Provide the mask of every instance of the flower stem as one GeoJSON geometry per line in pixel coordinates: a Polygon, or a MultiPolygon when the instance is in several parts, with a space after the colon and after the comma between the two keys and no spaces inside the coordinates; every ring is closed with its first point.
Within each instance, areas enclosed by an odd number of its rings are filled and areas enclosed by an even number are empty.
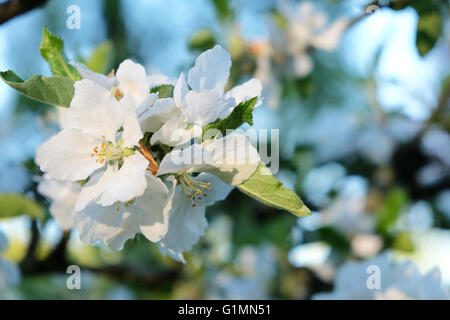
{"type": "Polygon", "coordinates": [[[157,164],[152,155],[149,149],[141,142],[139,142],[139,150],[144,157],[149,161],[149,166],[148,164],[147,170],[148,170],[154,175],[156,174],[159,168],[158,164],[157,164]]]}

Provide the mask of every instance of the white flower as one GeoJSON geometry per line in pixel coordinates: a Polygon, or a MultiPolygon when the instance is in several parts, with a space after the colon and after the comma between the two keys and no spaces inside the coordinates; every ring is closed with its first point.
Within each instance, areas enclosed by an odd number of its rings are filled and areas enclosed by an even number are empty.
{"type": "Polygon", "coordinates": [[[421,300],[426,299],[449,299],[449,297],[443,290],[441,286],[441,278],[439,269],[435,268],[426,274],[422,274],[412,262],[408,261],[400,263],[395,263],[389,260],[389,255],[386,253],[369,260],[362,262],[348,262],[338,269],[334,283],[334,291],[329,293],[323,293],[315,295],[313,299],[384,299],[417,299],[421,300]],[[377,285],[376,279],[371,283],[369,277],[379,277],[379,288],[368,288],[368,281],[372,285],[377,285]],[[369,269],[367,269],[373,265],[377,268],[369,269]]]}
{"type": "Polygon", "coordinates": [[[104,87],[105,89],[110,90],[111,94],[120,100],[125,105],[134,110],[139,107],[143,102],[151,105],[152,101],[156,100],[157,96],[158,95],[149,93],[151,88],[162,84],[174,84],[174,80],[164,76],[156,74],[152,75],[147,75],[143,66],[129,59],[125,59],[120,65],[116,73],[112,72],[107,76],[90,70],[80,63],[72,62],[72,63],[77,69],[83,79],[89,79],[104,87]]]}
{"type": "Polygon", "coordinates": [[[63,230],[70,230],[73,226],[73,219],[72,217],[75,213],[75,206],[82,187],[78,182],[60,181],[50,178],[49,174],[44,174],[44,175],[37,187],[38,192],[51,200],[49,210],[51,214],[56,220],[63,230]]]}
{"type": "Polygon", "coordinates": [[[82,241],[91,244],[100,241],[115,250],[121,250],[126,241],[141,232],[151,241],[159,243],[160,249],[183,262],[183,252],[190,250],[204,232],[207,224],[204,214],[206,206],[226,197],[234,185],[241,183],[252,175],[260,162],[259,155],[244,135],[237,134],[187,145],[192,137],[197,138],[201,136],[203,127],[219,118],[227,117],[237,104],[261,94],[261,85],[258,80],[251,80],[224,93],[224,89],[229,77],[231,62],[229,53],[217,46],[199,56],[189,73],[187,84],[182,74],[175,83],[173,97],[161,98],[150,90],[153,86],[173,83],[170,79],[159,75],[147,77],[142,66],[126,59],[120,66],[115,77],[96,74],[77,64],[78,70],[84,79],[75,83],[75,92],[70,108],[66,113],[63,130],[37,149],[36,161],[46,174],[39,187],[40,191],[53,200],[51,211],[60,224],[69,227],[73,224],[78,231],[82,241]],[[164,155],[159,167],[142,139],[147,132],[153,133],[150,144],[167,144],[171,150],[164,155]],[[58,193],[54,188],[68,188],[72,191],[66,194],[58,193]],[[173,133],[181,129],[180,139],[173,141],[173,133]],[[70,183],[83,181],[83,186],[73,187],[70,183]],[[182,144],[188,147],[180,150],[182,144]],[[164,181],[169,182],[170,190],[164,181]]]}
{"type": "MultiPolygon", "coordinates": [[[[167,231],[168,225],[169,211],[172,205],[168,201],[168,189],[161,179],[147,173],[146,178],[148,182],[148,187],[143,195],[125,203],[117,202],[110,206],[101,206],[92,201],[81,211],[75,211],[75,206],[82,186],[76,182],[59,181],[52,179],[46,174],[38,186],[38,191],[51,199],[50,212],[57,221],[63,230],[68,230],[74,227],[78,230],[80,238],[83,242],[90,244],[100,241],[114,250],[121,250],[126,241],[135,237],[136,233],[141,233],[149,240],[155,242],[160,241],[167,231]]],[[[96,183],[99,175],[93,175],[87,185],[96,183]]],[[[0,250],[3,241],[0,236],[0,250]]]]}
{"type": "Polygon", "coordinates": [[[170,212],[169,229],[165,237],[160,243],[163,252],[167,253],[179,261],[184,261],[183,252],[189,251],[204,233],[207,226],[205,215],[206,207],[218,200],[224,199],[232,189],[232,185],[237,185],[250,177],[256,169],[259,163],[259,156],[257,152],[250,144],[245,135],[233,134],[222,139],[210,140],[201,144],[194,144],[182,150],[176,149],[165,156],[160,165],[157,175],[174,174],[168,178],[174,184],[169,199],[172,208],[170,212]],[[197,172],[203,172],[196,176],[190,174],[197,172]]]}
{"type": "Polygon", "coordinates": [[[205,208],[217,201],[225,199],[232,187],[211,174],[206,173],[202,173],[194,178],[186,176],[184,180],[179,180],[172,176],[167,179],[173,184],[169,195],[170,199],[171,207],[169,214],[169,221],[167,233],[159,243],[162,252],[168,254],[175,259],[184,263],[183,253],[190,250],[196,244],[207,228],[208,223],[205,217],[205,208]],[[187,198],[186,192],[193,195],[187,198]]]}
{"type": "MultiPolygon", "coordinates": [[[[85,209],[79,212],[74,212],[72,216],[74,225],[79,232],[80,239],[84,242],[90,244],[100,241],[114,250],[121,250],[125,242],[130,239],[134,238],[137,233],[141,233],[148,239],[153,242],[160,241],[166,233],[168,228],[169,210],[171,210],[171,204],[168,200],[169,194],[169,190],[162,180],[147,172],[146,177],[147,182],[147,188],[143,195],[127,202],[116,202],[112,205],[108,206],[101,206],[92,201],[88,203],[85,209]]],[[[93,176],[87,184],[95,184],[99,177],[93,176]]]]}
{"type": "MultiPolygon", "coordinates": [[[[187,83],[183,72],[179,77],[174,88],[173,100],[179,111],[162,126],[161,129],[155,132],[151,139],[151,144],[160,143],[172,146],[186,143],[192,138],[199,137],[202,133],[202,128],[218,119],[227,117],[233,110],[236,105],[249,99],[261,96],[262,86],[259,80],[252,79],[239,86],[237,86],[225,93],[224,92],[230,73],[231,62],[231,58],[228,52],[218,45],[204,52],[197,58],[194,66],[189,70],[187,83]]],[[[255,108],[261,104],[260,98],[255,105],[255,108]]]]}
{"type": "Polygon", "coordinates": [[[259,156],[257,152],[250,144],[247,138],[240,134],[233,134],[225,138],[207,141],[202,144],[194,144],[182,150],[177,149],[166,155],[160,165],[158,175],[174,174],[168,178],[174,184],[170,200],[172,208],[170,212],[169,231],[160,243],[161,249],[179,261],[184,261],[182,253],[190,250],[203,234],[207,226],[205,215],[206,207],[218,200],[224,199],[231,190],[233,185],[239,184],[250,177],[256,169],[259,163],[259,156]],[[196,176],[191,173],[203,172],[196,176]]]}
{"type": "Polygon", "coordinates": [[[172,79],[163,75],[157,74],[147,75],[143,66],[128,59],[121,62],[115,76],[113,72],[106,76],[102,74],[91,71],[81,64],[73,62],[72,64],[76,67],[80,74],[85,79],[89,79],[109,90],[114,97],[131,110],[135,110],[144,132],[154,132],[160,128],[177,110],[173,98],[168,98],[158,99],[158,93],[149,93],[152,88],[162,85],[175,85],[177,79],[172,79]]]}
{"type": "Polygon", "coordinates": [[[94,199],[103,206],[111,205],[117,201],[125,202],[143,194],[147,184],[145,177],[148,162],[143,155],[134,150],[143,136],[141,129],[134,110],[130,110],[110,95],[109,91],[89,79],[84,79],[75,83],[75,92],[69,111],[73,120],[71,125],[52,137],[37,149],[36,162],[42,171],[48,173],[50,177],[57,180],[72,181],[84,180],[94,173],[101,178],[95,186],[91,184],[89,189],[83,187],[76,205],[76,210],[82,210],[90,200],[94,199]]]}
{"type": "MultiPolygon", "coordinates": [[[[207,226],[205,215],[206,206],[225,198],[234,185],[240,184],[252,175],[260,162],[259,155],[244,135],[236,134],[199,142],[204,127],[218,119],[227,117],[239,103],[261,95],[262,86],[258,80],[253,79],[224,93],[230,72],[231,62],[230,55],[218,45],[198,56],[193,68],[189,71],[187,83],[182,72],[174,87],[173,98],[176,109],[166,107],[173,115],[152,136],[150,141],[152,145],[159,143],[176,147],[163,158],[159,166],[158,176],[168,175],[173,186],[169,200],[171,206],[168,232],[160,242],[160,249],[180,261],[184,261],[183,252],[190,250],[204,232],[207,226]]],[[[259,106],[261,102],[260,98],[254,106],[259,106]]]]}

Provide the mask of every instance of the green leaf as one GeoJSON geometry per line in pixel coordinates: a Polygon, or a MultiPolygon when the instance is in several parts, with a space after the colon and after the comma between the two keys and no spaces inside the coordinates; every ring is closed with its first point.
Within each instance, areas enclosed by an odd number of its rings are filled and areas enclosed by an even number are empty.
{"type": "Polygon", "coordinates": [[[394,225],[398,218],[403,207],[407,204],[408,198],[406,193],[403,189],[399,188],[395,188],[389,191],[383,203],[378,211],[378,216],[377,228],[380,234],[386,234],[390,228],[394,225]]]}
{"type": "Polygon", "coordinates": [[[159,98],[165,98],[172,97],[173,95],[174,85],[164,84],[152,88],[150,89],[150,93],[158,93],[159,98]]]}
{"type": "Polygon", "coordinates": [[[11,87],[28,97],[35,100],[52,105],[55,105],[69,107],[74,94],[74,81],[66,77],[57,76],[55,77],[46,77],[39,75],[35,75],[25,81],[23,80],[12,71],[10,70],[4,72],[0,72],[0,78],[11,87]]]}
{"type": "Polygon", "coordinates": [[[348,252],[350,250],[351,246],[347,237],[347,236],[340,231],[332,227],[326,226],[320,228],[316,231],[319,238],[320,239],[325,242],[331,246],[333,246],[333,248],[344,252],[348,252]]]}
{"type": "Polygon", "coordinates": [[[228,117],[224,119],[219,119],[207,125],[203,130],[203,134],[208,130],[212,129],[216,129],[222,132],[223,135],[225,135],[227,129],[235,129],[247,122],[249,125],[253,125],[253,109],[257,101],[258,97],[253,98],[240,103],[236,106],[228,117]]]}
{"type": "Polygon", "coordinates": [[[415,248],[413,240],[412,241],[410,232],[403,232],[397,235],[396,235],[392,242],[392,246],[395,250],[412,253],[412,251],[413,253],[415,248]]]}
{"type": "Polygon", "coordinates": [[[45,26],[43,36],[40,47],[40,52],[42,56],[49,64],[51,70],[54,76],[64,76],[69,78],[74,81],[81,80],[81,78],[77,70],[72,66],[68,64],[65,58],[63,50],[64,45],[63,40],[59,37],[53,34],[45,26]]]}
{"type": "Polygon", "coordinates": [[[211,0],[215,8],[217,16],[218,16],[219,20],[224,21],[233,17],[234,13],[234,11],[230,4],[230,0],[211,0]]]}
{"type": "Polygon", "coordinates": [[[217,43],[216,38],[212,30],[208,29],[202,29],[198,31],[189,39],[189,43],[188,45],[190,50],[196,50],[202,52],[203,52],[214,47],[215,44],[217,43]]]}
{"type": "Polygon", "coordinates": [[[416,45],[420,55],[423,56],[427,54],[435,45],[440,36],[442,29],[442,20],[439,11],[434,11],[420,15],[418,21],[417,30],[416,45]]]}
{"type": "Polygon", "coordinates": [[[288,21],[280,12],[276,11],[272,11],[271,14],[272,17],[275,22],[280,29],[285,30],[286,30],[288,25],[288,21]]]}
{"type": "Polygon", "coordinates": [[[42,208],[37,202],[21,194],[0,194],[0,218],[10,218],[25,214],[38,219],[43,219],[45,216],[44,210],[42,208]]]}
{"type": "Polygon", "coordinates": [[[89,59],[85,63],[88,69],[98,73],[107,73],[110,66],[112,62],[113,54],[113,47],[111,41],[106,41],[95,47],[89,59]]]}
{"type": "Polygon", "coordinates": [[[254,174],[248,179],[239,185],[237,186],[240,191],[269,206],[288,211],[299,217],[303,217],[311,214],[311,211],[306,207],[298,196],[292,191],[284,187],[282,183],[272,175],[269,169],[261,162],[254,174]]]}

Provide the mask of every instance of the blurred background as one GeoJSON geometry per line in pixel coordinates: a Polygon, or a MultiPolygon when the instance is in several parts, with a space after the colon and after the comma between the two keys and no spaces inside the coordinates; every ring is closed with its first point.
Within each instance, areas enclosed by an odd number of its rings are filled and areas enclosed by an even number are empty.
{"type": "Polygon", "coordinates": [[[342,267],[352,261],[357,265],[388,252],[395,261],[413,260],[418,277],[439,269],[438,289],[448,294],[450,286],[450,43],[449,2],[445,0],[383,1],[336,0],[332,1],[156,0],[47,0],[43,5],[0,25],[0,70],[12,69],[24,79],[34,74],[50,75],[50,71],[38,52],[44,25],[65,40],[65,52],[70,60],[83,62],[95,71],[108,73],[128,57],[144,65],[147,70],[174,77],[190,68],[198,54],[218,43],[231,52],[233,63],[229,86],[239,84],[252,77],[258,77],[264,84],[264,105],[255,111],[254,122],[257,129],[280,129],[280,169],[276,176],[288,187],[296,191],[314,214],[302,219],[263,205],[234,190],[227,199],[207,209],[208,228],[206,234],[186,257],[187,263],[183,265],[161,255],[157,247],[142,236],[127,242],[124,251],[114,252],[102,246],[89,246],[81,243],[76,232],[63,232],[48,211],[49,201],[36,191],[37,177],[41,175],[33,160],[36,147],[59,130],[54,107],[37,103],[19,95],[0,81],[0,194],[20,194],[34,200],[32,207],[10,213],[10,203],[0,203],[0,231],[8,240],[8,245],[0,246],[0,298],[36,299],[310,299],[319,293],[351,289],[352,285],[337,288],[347,281],[366,286],[366,269],[347,279],[342,267]],[[72,264],[80,265],[82,272],[82,290],[68,290],[66,268],[72,264]],[[80,30],[66,27],[69,5],[78,5],[81,15],[80,30]]]}

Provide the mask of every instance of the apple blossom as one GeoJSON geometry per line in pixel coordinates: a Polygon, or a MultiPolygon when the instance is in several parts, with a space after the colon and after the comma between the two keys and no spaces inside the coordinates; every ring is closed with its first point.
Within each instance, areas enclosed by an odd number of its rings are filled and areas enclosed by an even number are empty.
{"type": "Polygon", "coordinates": [[[145,177],[148,162],[143,155],[134,151],[143,135],[135,113],[112,97],[106,89],[87,78],[75,83],[75,91],[69,112],[73,121],[72,125],[64,129],[40,146],[36,153],[36,161],[43,172],[47,172],[52,179],[70,181],[84,180],[94,173],[101,174],[102,177],[95,186],[91,185],[89,189],[83,187],[76,205],[76,210],[82,210],[90,200],[95,199],[99,204],[107,206],[117,201],[125,202],[143,194],[147,184],[145,177]]]}
{"type": "MultiPolygon", "coordinates": [[[[169,212],[171,209],[172,203],[168,201],[169,197],[169,191],[166,185],[162,180],[151,174],[147,173],[145,177],[147,181],[147,187],[143,195],[126,202],[116,202],[109,206],[103,206],[99,205],[94,201],[90,201],[84,209],[74,213],[72,217],[75,228],[79,231],[80,240],[91,245],[100,240],[104,244],[115,250],[121,250],[125,242],[130,239],[134,238],[137,233],[141,233],[152,242],[156,242],[162,239],[165,235],[168,228],[169,212]]],[[[93,184],[102,177],[92,176],[93,184]]]]}
{"type": "MultiPolygon", "coordinates": [[[[179,111],[162,126],[151,138],[151,144],[160,143],[172,146],[183,144],[187,142],[192,138],[198,138],[202,133],[202,129],[219,118],[222,119],[228,116],[238,104],[252,98],[261,96],[262,86],[259,80],[252,79],[224,93],[226,84],[230,74],[231,58],[228,52],[218,45],[202,53],[196,60],[194,66],[189,70],[187,83],[183,72],[178,78],[173,91],[173,97],[175,104],[179,111]]],[[[257,107],[263,102],[259,98],[253,107],[257,107]]]]}
{"type": "Polygon", "coordinates": [[[234,131],[245,123],[252,125],[254,108],[260,106],[262,86],[259,80],[252,79],[225,92],[230,73],[231,61],[230,54],[220,46],[216,46],[200,55],[188,73],[187,82],[183,73],[175,80],[159,74],[147,75],[142,66],[128,59],[121,63],[116,73],[111,72],[108,76],[93,72],[82,65],[73,62],[74,68],[66,63],[61,50],[63,41],[45,30],[42,50],[56,77],[36,76],[19,87],[14,84],[20,79],[12,70],[2,73],[3,80],[24,94],[39,101],[63,107],[71,107],[65,111],[59,109],[61,131],[38,147],[35,160],[44,175],[40,181],[38,191],[50,200],[50,212],[64,229],[76,228],[83,242],[91,244],[99,242],[115,250],[121,250],[126,241],[141,233],[149,240],[157,243],[161,250],[179,261],[184,261],[183,253],[190,250],[204,233],[207,223],[205,212],[207,206],[225,198],[234,186],[250,196],[273,207],[286,210],[298,216],[309,215],[309,211],[295,193],[285,188],[269,171],[261,161],[258,153],[245,135],[234,131]],[[52,61],[56,57],[48,52],[56,53],[58,61],[52,61]]]}
{"type": "Polygon", "coordinates": [[[361,299],[394,300],[403,299],[449,299],[449,297],[444,291],[441,286],[441,278],[439,268],[434,268],[426,274],[422,274],[413,262],[409,261],[401,262],[395,262],[391,261],[389,253],[385,253],[372,259],[361,262],[346,262],[343,266],[338,269],[335,279],[335,287],[333,292],[316,294],[313,299],[361,299]],[[369,277],[379,277],[379,281],[374,281],[374,288],[368,287],[369,277]],[[371,266],[376,267],[379,272],[369,272],[371,266]]]}

